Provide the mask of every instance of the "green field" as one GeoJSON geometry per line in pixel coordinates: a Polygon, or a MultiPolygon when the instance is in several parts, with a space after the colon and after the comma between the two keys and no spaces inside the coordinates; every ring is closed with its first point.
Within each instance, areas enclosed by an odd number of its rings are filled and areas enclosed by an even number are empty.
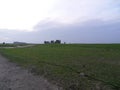
{"type": "Polygon", "coordinates": [[[33,47],[23,48],[2,49],[0,50],[2,54],[10,59],[10,61],[15,62],[24,67],[29,69],[29,70],[37,75],[41,75],[45,77],[50,81],[53,83],[63,87],[66,90],[120,90],[120,44],[58,44],[60,45],[54,44],[49,44],[47,45],[37,45],[33,47]]]}
{"type": "Polygon", "coordinates": [[[0,44],[0,47],[15,47],[17,45],[11,44],[0,44]]]}

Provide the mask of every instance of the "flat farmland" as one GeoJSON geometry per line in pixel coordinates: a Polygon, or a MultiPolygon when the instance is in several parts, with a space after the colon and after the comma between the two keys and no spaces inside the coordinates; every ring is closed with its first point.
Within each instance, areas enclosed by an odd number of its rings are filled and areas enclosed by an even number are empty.
{"type": "Polygon", "coordinates": [[[44,45],[40,44],[42,45],[37,45],[32,47],[20,48],[1,48],[0,51],[2,55],[6,57],[12,62],[16,63],[21,66],[28,69],[33,73],[36,75],[41,75],[43,76],[53,83],[59,86],[63,87],[63,89],[68,90],[120,90],[120,44],[46,44],[44,45]]]}

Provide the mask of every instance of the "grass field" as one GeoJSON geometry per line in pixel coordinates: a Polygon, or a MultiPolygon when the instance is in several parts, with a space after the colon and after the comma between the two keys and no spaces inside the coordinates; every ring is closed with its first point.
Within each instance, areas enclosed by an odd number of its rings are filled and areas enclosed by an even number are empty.
{"type": "Polygon", "coordinates": [[[61,86],[66,90],[114,90],[120,90],[120,44],[65,44],[57,45],[51,44],[53,45],[37,45],[33,47],[23,48],[2,49],[1,48],[1,53],[7,57],[13,62],[15,62],[22,66],[26,68],[28,68],[34,73],[38,75],[41,75],[47,78],[53,83],[54,83],[61,86]]]}
{"type": "Polygon", "coordinates": [[[15,47],[17,45],[11,44],[0,44],[0,47],[15,47]]]}

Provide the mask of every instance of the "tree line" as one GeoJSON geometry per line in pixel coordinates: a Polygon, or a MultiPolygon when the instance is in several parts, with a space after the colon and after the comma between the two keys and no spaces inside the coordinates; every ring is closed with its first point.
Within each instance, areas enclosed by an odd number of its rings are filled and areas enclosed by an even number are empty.
{"type": "Polygon", "coordinates": [[[44,44],[61,44],[61,40],[55,40],[57,41],[52,40],[50,41],[44,41],[44,44]]]}

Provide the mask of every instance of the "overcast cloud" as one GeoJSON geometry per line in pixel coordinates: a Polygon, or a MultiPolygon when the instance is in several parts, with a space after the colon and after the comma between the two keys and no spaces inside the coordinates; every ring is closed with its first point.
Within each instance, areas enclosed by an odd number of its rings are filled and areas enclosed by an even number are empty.
{"type": "Polygon", "coordinates": [[[63,42],[74,43],[120,43],[120,1],[118,0],[43,0],[22,0],[18,1],[14,0],[0,0],[0,42],[7,42],[20,41],[24,42],[41,43],[45,40],[54,40],[59,39],[63,41],[63,42]]]}

